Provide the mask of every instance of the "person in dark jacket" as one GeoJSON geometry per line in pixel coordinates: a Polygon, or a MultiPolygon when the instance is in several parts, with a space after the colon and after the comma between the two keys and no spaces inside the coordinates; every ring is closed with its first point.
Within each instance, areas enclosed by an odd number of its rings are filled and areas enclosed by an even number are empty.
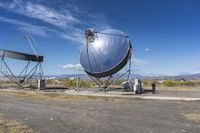
{"type": "Polygon", "coordinates": [[[156,83],[154,81],[152,84],[152,94],[156,94],[156,83]]]}

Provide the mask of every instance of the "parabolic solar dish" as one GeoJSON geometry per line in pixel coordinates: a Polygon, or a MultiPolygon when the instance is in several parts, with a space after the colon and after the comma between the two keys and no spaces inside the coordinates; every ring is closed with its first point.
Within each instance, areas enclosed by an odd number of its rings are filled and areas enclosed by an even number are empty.
{"type": "Polygon", "coordinates": [[[132,49],[130,41],[127,35],[124,33],[120,31],[116,30],[104,30],[106,31],[98,32],[100,33],[94,32],[94,38],[92,41],[88,41],[83,47],[80,52],[80,63],[83,68],[88,75],[99,78],[104,77],[110,76],[114,74],[124,67],[127,63],[130,58],[131,54],[131,49],[132,49]]]}

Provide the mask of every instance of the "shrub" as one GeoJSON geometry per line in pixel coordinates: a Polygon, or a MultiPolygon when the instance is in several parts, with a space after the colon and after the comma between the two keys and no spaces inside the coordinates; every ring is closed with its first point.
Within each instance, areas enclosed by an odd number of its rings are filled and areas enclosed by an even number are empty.
{"type": "Polygon", "coordinates": [[[80,87],[89,87],[97,85],[93,82],[95,81],[89,80],[80,80],[80,85],[79,83],[80,87]]]}
{"type": "Polygon", "coordinates": [[[45,84],[48,85],[53,84],[53,80],[51,79],[47,79],[46,81],[45,79],[45,84]]]}
{"type": "Polygon", "coordinates": [[[195,82],[189,81],[185,81],[184,80],[183,85],[188,86],[195,86],[197,84],[195,82]]]}
{"type": "Polygon", "coordinates": [[[167,80],[163,82],[164,85],[168,87],[175,87],[177,84],[177,82],[172,80],[167,80]]]}
{"type": "Polygon", "coordinates": [[[144,86],[150,86],[152,83],[152,81],[146,80],[144,81],[143,82],[144,86]]]}
{"type": "MultiPolygon", "coordinates": [[[[90,87],[95,84],[91,81],[89,80],[80,80],[79,82],[79,86],[82,87],[90,87]]],[[[74,79],[75,80],[65,79],[64,78],[63,82],[65,86],[70,87],[76,86],[76,82],[78,82],[74,79]]]]}
{"type": "Polygon", "coordinates": [[[71,87],[76,85],[76,81],[74,80],[66,79],[65,78],[63,82],[65,86],[70,87],[71,87]]]}
{"type": "Polygon", "coordinates": [[[196,84],[199,85],[200,85],[200,81],[197,81],[196,84]]]}

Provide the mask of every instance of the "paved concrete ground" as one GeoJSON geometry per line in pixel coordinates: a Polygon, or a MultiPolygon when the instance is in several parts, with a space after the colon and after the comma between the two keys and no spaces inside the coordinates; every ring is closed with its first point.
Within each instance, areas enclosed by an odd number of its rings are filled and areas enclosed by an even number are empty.
{"type": "Polygon", "coordinates": [[[74,90],[65,90],[65,94],[76,95],[87,95],[100,96],[117,97],[131,98],[148,99],[152,99],[169,100],[177,100],[194,101],[200,101],[200,91],[174,91],[162,90],[158,91],[158,94],[152,94],[151,90],[145,90],[145,93],[141,94],[139,94],[135,95],[132,91],[125,91],[122,89],[111,89],[109,90],[105,93],[104,91],[100,91],[99,88],[91,88],[83,89],[85,88],[79,90],[81,91],[78,92],[74,90]]]}
{"type": "Polygon", "coordinates": [[[200,123],[195,122],[187,120],[181,113],[186,112],[200,111],[200,106],[199,102],[184,102],[172,101],[146,100],[126,99],[122,99],[117,102],[110,102],[91,100],[64,101],[50,100],[39,100],[34,98],[11,96],[0,96],[0,112],[4,113],[9,117],[23,121],[26,124],[32,127],[33,129],[42,133],[110,133],[176,133],[182,133],[186,132],[195,133],[199,133],[200,129],[200,123]]]}
{"type": "MultiPolygon", "coordinates": [[[[136,95],[131,91],[127,91],[123,89],[117,88],[110,88],[106,93],[98,88],[80,88],[80,91],[78,92],[74,90],[76,89],[60,88],[47,88],[49,89],[41,90],[41,92],[52,92],[59,93],[63,94],[63,93],[67,94],[76,95],[86,95],[103,96],[110,96],[133,97],[137,96],[138,97],[161,97],[178,98],[186,98],[197,99],[199,102],[200,100],[200,90],[198,90],[198,89],[194,91],[195,90],[175,90],[171,89],[171,90],[166,89],[158,90],[158,94],[152,94],[150,88],[149,90],[145,90],[145,94],[144,92],[141,96],[140,94],[136,95]]],[[[8,88],[2,87],[4,88],[0,88],[0,90],[5,91],[19,90],[20,89],[12,88],[8,88]]],[[[25,90],[30,91],[35,91],[35,89],[26,88],[25,90]]]]}

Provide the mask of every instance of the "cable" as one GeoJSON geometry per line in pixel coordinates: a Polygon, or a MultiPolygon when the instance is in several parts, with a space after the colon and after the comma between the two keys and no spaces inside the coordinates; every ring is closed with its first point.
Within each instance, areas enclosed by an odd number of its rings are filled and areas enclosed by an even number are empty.
{"type": "Polygon", "coordinates": [[[24,36],[28,43],[30,47],[37,56],[38,56],[38,53],[37,53],[35,48],[33,46],[28,37],[28,35],[26,35],[24,36]]]}

